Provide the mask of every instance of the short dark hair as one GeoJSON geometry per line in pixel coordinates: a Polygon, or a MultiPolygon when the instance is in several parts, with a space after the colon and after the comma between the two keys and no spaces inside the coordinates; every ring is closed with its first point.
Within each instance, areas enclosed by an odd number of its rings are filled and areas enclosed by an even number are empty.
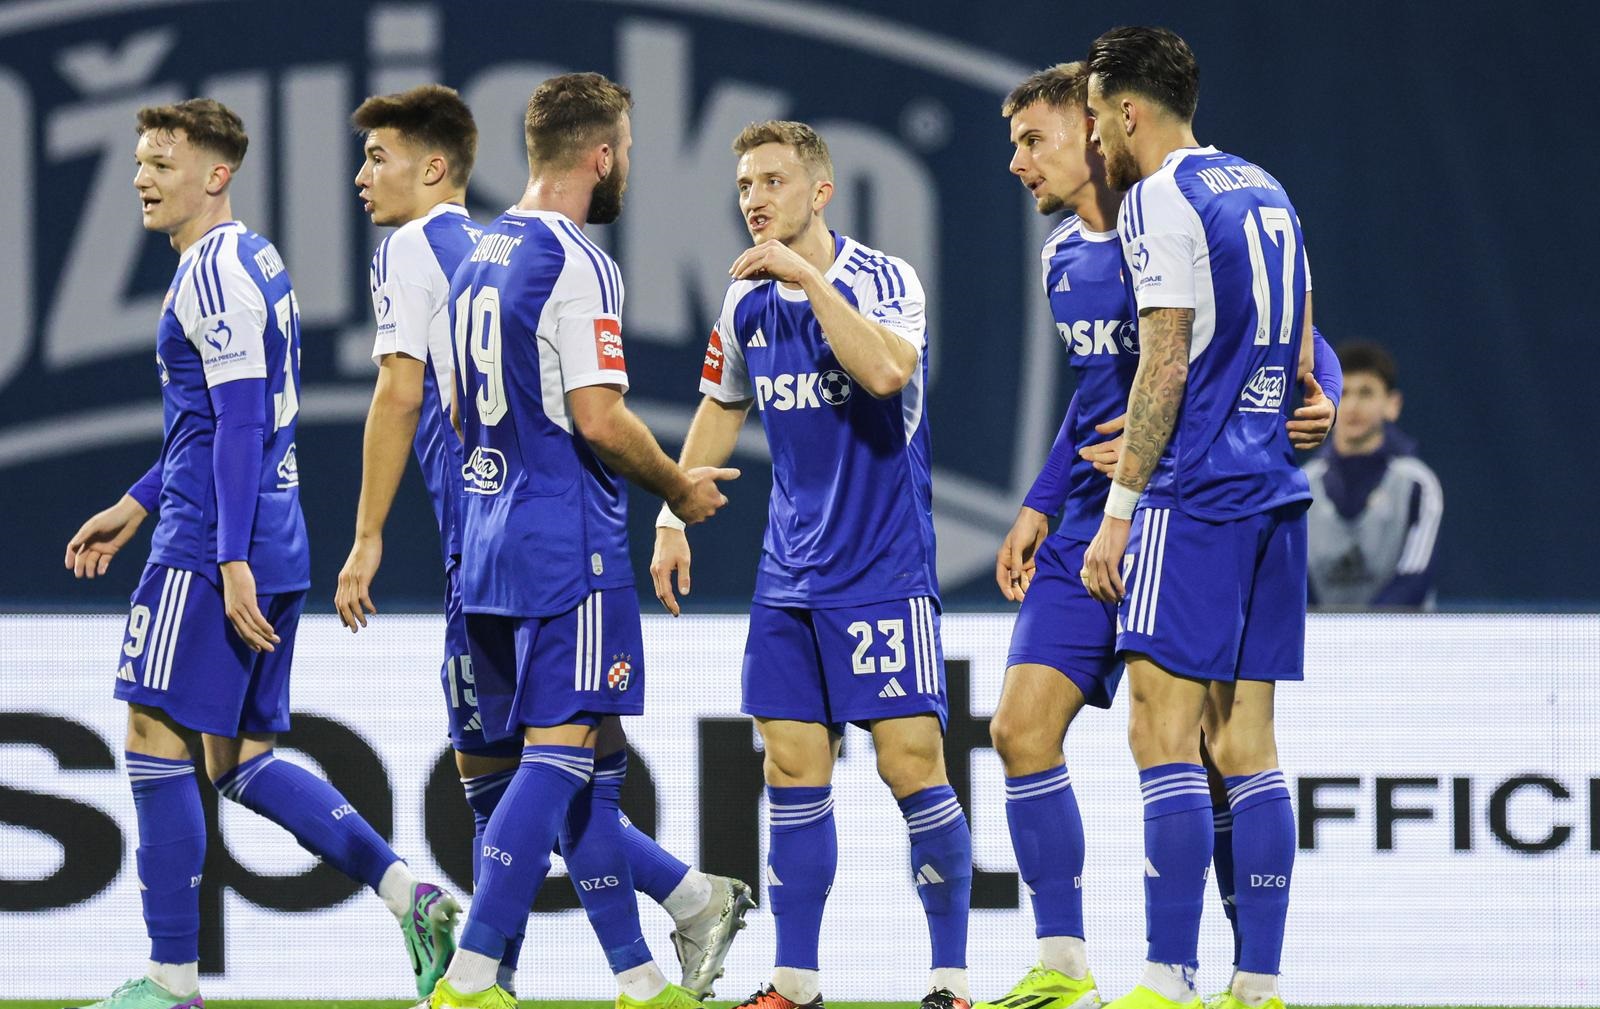
{"type": "Polygon", "coordinates": [[[1198,63],[1185,40],[1167,28],[1140,26],[1114,28],[1102,34],[1092,43],[1087,60],[1091,74],[1099,76],[1102,92],[1109,95],[1130,91],[1153,100],[1185,121],[1192,120],[1197,106],[1199,87],[1198,63]]]}
{"type": "Polygon", "coordinates": [[[220,102],[206,98],[194,98],[168,105],[142,107],[136,114],[137,133],[141,136],[150,131],[166,132],[183,131],[188,142],[217,154],[234,170],[238,169],[245,156],[249,141],[240,117],[220,102]]]}
{"type": "Polygon", "coordinates": [[[383,128],[393,128],[407,139],[429,149],[441,151],[447,159],[451,182],[463,187],[469,179],[475,159],[478,131],[471,111],[456,90],[439,84],[427,84],[393,94],[367,97],[351,116],[352,127],[360,134],[383,128]]]}
{"type": "Polygon", "coordinates": [[[1033,73],[1015,87],[1004,100],[1001,107],[1001,116],[1009,119],[1035,102],[1043,102],[1055,108],[1064,110],[1070,108],[1082,111],[1086,101],[1088,70],[1087,64],[1081,61],[1058,64],[1033,73]]]}
{"type": "Polygon", "coordinates": [[[770,120],[748,124],[732,142],[733,153],[742,155],[755,148],[772,142],[791,147],[800,161],[816,179],[834,180],[834,171],[829,150],[825,142],[813,127],[801,122],[782,120],[770,120]]]}
{"type": "Polygon", "coordinates": [[[1359,340],[1342,343],[1336,351],[1343,372],[1346,376],[1358,372],[1374,374],[1382,381],[1387,391],[1398,389],[1398,369],[1394,358],[1383,346],[1373,341],[1359,340]]]}
{"type": "Polygon", "coordinates": [[[541,83],[529,99],[525,119],[525,136],[530,163],[569,167],[584,150],[600,143],[617,142],[621,118],[632,108],[633,101],[629,90],[598,73],[584,72],[556,76],[541,83]]]}

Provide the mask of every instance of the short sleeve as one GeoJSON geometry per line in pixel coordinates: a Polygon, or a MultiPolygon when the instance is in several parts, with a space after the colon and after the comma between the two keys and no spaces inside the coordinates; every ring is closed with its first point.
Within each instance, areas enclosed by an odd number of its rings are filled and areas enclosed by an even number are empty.
{"type": "Polygon", "coordinates": [[[725,297],[723,308],[710,333],[702,367],[700,390],[703,394],[723,403],[743,402],[752,398],[754,394],[742,348],[734,323],[734,312],[741,296],[753,288],[748,284],[734,284],[725,297]]]}
{"type": "Polygon", "coordinates": [[[1132,279],[1136,306],[1141,311],[1156,308],[1196,308],[1195,267],[1197,250],[1205,248],[1205,238],[1197,214],[1179,190],[1170,173],[1162,173],[1136,184],[1129,192],[1119,211],[1118,221],[1124,256],[1132,279]]]}
{"type": "Polygon", "coordinates": [[[614,385],[626,390],[629,386],[620,321],[622,289],[620,272],[612,261],[595,247],[568,243],[566,261],[551,299],[554,310],[554,331],[552,339],[560,364],[563,390],[568,391],[593,385],[614,385]]]}
{"type": "Polygon", "coordinates": [[[430,335],[436,315],[444,309],[443,299],[448,294],[437,281],[443,279],[438,266],[421,235],[401,231],[384,240],[374,256],[370,273],[376,330],[372,354],[374,362],[390,354],[401,353],[418,360],[428,360],[430,347],[430,335]]]}
{"type": "Polygon", "coordinates": [[[884,257],[871,261],[858,272],[852,283],[862,314],[867,318],[888,328],[921,351],[926,343],[925,294],[914,269],[903,260],[893,257],[884,257]]]}
{"type": "Polygon", "coordinates": [[[1302,240],[1301,252],[1304,270],[1306,279],[1305,284],[1307,292],[1312,291],[1312,278],[1309,263],[1309,257],[1302,240]]]}
{"type": "Polygon", "coordinates": [[[239,259],[237,235],[225,231],[203,244],[181,286],[173,307],[186,336],[200,354],[208,388],[242,379],[267,377],[264,336],[268,310],[262,292],[239,259]]]}

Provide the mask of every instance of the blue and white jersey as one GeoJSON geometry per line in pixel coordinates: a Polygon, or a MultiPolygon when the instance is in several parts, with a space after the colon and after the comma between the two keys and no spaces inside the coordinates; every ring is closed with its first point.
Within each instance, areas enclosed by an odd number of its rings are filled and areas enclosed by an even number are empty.
{"type": "Polygon", "coordinates": [[[1070,432],[1072,450],[1066,499],[1057,535],[1088,543],[1099,529],[1110,486],[1109,479],[1076,453],[1077,448],[1109,438],[1096,432],[1094,427],[1123,415],[1138,362],[1136,323],[1116,232],[1090,232],[1076,215],[1068,217],[1046,240],[1041,253],[1044,290],[1077,381],[1070,432]]]}
{"type": "Polygon", "coordinates": [[[462,454],[460,441],[450,423],[450,392],[454,375],[449,316],[450,279],[474,247],[481,232],[463,206],[440,203],[425,216],[401,226],[377,247],[369,273],[377,330],[372,354],[374,361],[396,352],[424,362],[424,403],[413,443],[437,521],[446,565],[461,554],[459,519],[462,454]]]}
{"type": "Polygon", "coordinates": [[[767,281],[733,283],[709,340],[700,391],[723,403],[756,400],[773,459],[773,484],[754,600],[770,606],[824,608],[937,595],[931,489],[931,444],[925,408],[927,373],[924,293],[915,272],[904,261],[835,235],[836,258],[824,276],[864,317],[883,325],[919,350],[919,362],[910,381],[898,394],[879,400],[858,388],[836,359],[803,291],[767,281]]]}
{"type": "Polygon", "coordinates": [[[289,275],[274,245],[236,221],[215,226],[183,254],[166,298],[158,330],[157,360],[163,396],[164,430],[159,518],[152,540],[150,562],[196,572],[215,582],[218,578],[217,505],[213,475],[213,449],[216,419],[209,395],[210,388],[241,379],[266,379],[265,446],[248,559],[259,593],[266,595],[309,588],[309,552],[300,501],[295,445],[300,355],[299,314],[289,275]]]}
{"type": "Polygon", "coordinates": [[[571,610],[595,590],[633,585],[626,528],[626,483],[593,453],[567,413],[565,394],[592,385],[629,386],[619,323],[623,292],[618,266],[562,214],[513,208],[486,227],[475,249],[452,277],[450,312],[464,443],[462,518],[462,592],[465,611],[517,617],[554,616],[571,610]]]}
{"type": "Polygon", "coordinates": [[[1296,465],[1285,425],[1294,398],[1310,277],[1299,219],[1281,184],[1261,168],[1211,147],[1174,150],[1156,172],[1130,189],[1119,212],[1119,226],[1138,309],[1183,308],[1194,309],[1187,387],[1172,436],[1141,501],[1145,507],[1171,507],[1205,520],[1240,518],[1311,496],[1306,476],[1296,465]]]}

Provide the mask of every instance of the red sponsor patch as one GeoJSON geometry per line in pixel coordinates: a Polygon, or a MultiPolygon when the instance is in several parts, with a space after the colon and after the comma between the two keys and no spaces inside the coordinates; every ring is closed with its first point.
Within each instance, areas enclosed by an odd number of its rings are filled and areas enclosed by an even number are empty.
{"type": "Polygon", "coordinates": [[[702,375],[703,379],[720,385],[723,377],[724,355],[719,331],[714,327],[711,331],[703,363],[702,375]]]}
{"type": "Polygon", "coordinates": [[[594,320],[594,331],[599,368],[626,371],[619,320],[602,318],[594,320]]]}

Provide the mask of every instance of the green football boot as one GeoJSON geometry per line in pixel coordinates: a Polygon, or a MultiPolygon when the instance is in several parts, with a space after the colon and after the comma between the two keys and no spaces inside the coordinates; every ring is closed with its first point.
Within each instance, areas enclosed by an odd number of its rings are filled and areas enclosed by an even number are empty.
{"type": "Polygon", "coordinates": [[[456,948],[454,931],[460,908],[456,900],[440,887],[426,883],[418,883],[413,888],[410,910],[400,923],[407,950],[415,977],[418,996],[427,996],[432,993],[445,972],[456,948]]]}
{"type": "Polygon", "coordinates": [[[516,997],[497,984],[483,991],[472,993],[459,993],[448,981],[440,980],[433,989],[431,996],[413,1009],[519,1009],[516,997]]]}
{"type": "Polygon", "coordinates": [[[676,984],[668,983],[661,993],[648,1000],[634,999],[620,992],[615,1001],[615,1009],[704,1009],[703,1004],[693,993],[676,984]]]}
{"type": "Polygon", "coordinates": [[[205,1000],[197,993],[188,997],[177,997],[150,978],[146,977],[124,983],[105,999],[91,1004],[82,1009],[202,1009],[205,1000]]]}
{"type": "Polygon", "coordinates": [[[996,1000],[977,1003],[973,1009],[1094,1009],[1102,1005],[1092,974],[1086,973],[1082,979],[1074,979],[1062,972],[1041,965],[1033,966],[1010,991],[996,1000]]]}
{"type": "Polygon", "coordinates": [[[1198,994],[1191,1000],[1183,1002],[1172,1000],[1141,984],[1125,995],[1106,1004],[1105,1009],[1205,1009],[1203,1000],[1198,994]]]}

